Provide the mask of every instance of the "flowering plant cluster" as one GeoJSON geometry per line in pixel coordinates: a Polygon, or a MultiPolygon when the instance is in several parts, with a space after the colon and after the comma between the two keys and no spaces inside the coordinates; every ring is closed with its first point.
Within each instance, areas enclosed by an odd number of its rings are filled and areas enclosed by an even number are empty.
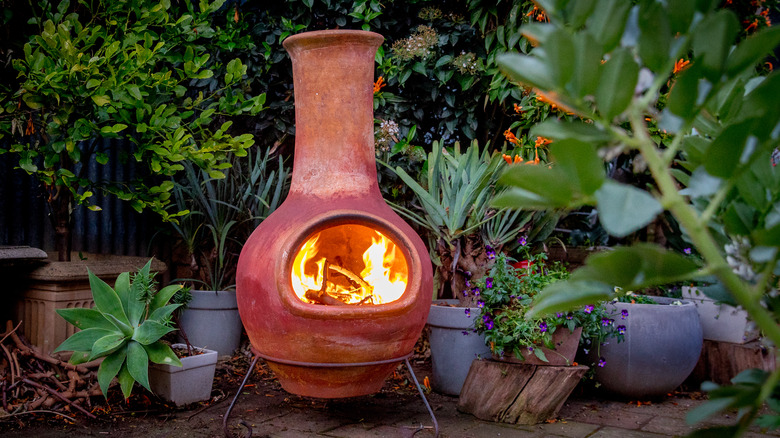
{"type": "MultiPolygon", "coordinates": [[[[493,353],[500,356],[511,354],[522,360],[526,354],[533,354],[541,360],[549,361],[540,347],[554,349],[553,334],[558,330],[574,331],[578,327],[582,327],[581,343],[587,347],[600,344],[606,337],[616,337],[621,341],[627,327],[610,317],[603,303],[587,305],[574,311],[553,314],[542,317],[528,318],[526,314],[537,294],[547,285],[568,278],[570,274],[560,262],[548,263],[546,253],[531,254],[527,246],[520,246],[526,259],[513,265],[513,259],[502,253],[497,255],[495,263],[487,276],[478,281],[463,293],[474,297],[481,311],[474,324],[476,331],[484,335],[493,353]]],[[[620,318],[625,319],[628,315],[623,313],[620,318]]],[[[597,365],[604,366],[603,359],[597,365]]]]}

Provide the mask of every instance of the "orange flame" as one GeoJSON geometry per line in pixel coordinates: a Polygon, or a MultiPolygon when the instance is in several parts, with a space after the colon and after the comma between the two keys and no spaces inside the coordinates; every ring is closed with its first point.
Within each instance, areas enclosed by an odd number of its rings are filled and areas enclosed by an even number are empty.
{"type": "Polygon", "coordinates": [[[333,245],[333,238],[327,243],[323,244],[322,233],[317,233],[306,241],[301,247],[293,262],[291,278],[293,290],[301,300],[308,303],[316,302],[306,297],[307,292],[323,292],[330,296],[327,300],[336,299],[345,304],[384,304],[398,300],[403,294],[406,288],[408,272],[405,259],[395,244],[387,237],[375,230],[371,230],[365,227],[354,227],[353,231],[363,228],[370,231],[371,235],[360,239],[370,243],[362,253],[362,265],[355,260],[350,264],[342,260],[350,260],[351,248],[344,247],[344,254],[333,256],[334,248],[324,249],[322,245],[333,245]],[[329,272],[324,272],[327,265],[329,272]]]}

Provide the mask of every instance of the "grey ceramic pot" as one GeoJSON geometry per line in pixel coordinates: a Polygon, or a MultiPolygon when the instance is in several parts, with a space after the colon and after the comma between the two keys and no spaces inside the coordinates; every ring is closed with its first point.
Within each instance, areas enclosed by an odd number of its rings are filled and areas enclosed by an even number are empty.
{"type": "Polygon", "coordinates": [[[666,395],[682,384],[697,364],[702,349],[703,339],[699,316],[695,306],[689,301],[657,297],[652,297],[658,304],[609,303],[606,308],[611,312],[616,324],[626,326],[625,341],[619,342],[610,338],[607,345],[602,345],[598,354],[606,361],[604,366],[595,368],[597,381],[608,391],[619,396],[636,399],[652,398],[666,395]],[[622,319],[622,310],[628,311],[626,318],[622,319]],[[683,305],[670,305],[676,301],[680,301],[683,305]]]}
{"type": "Polygon", "coordinates": [[[458,300],[438,300],[433,302],[427,321],[430,331],[429,341],[431,350],[432,372],[431,387],[437,392],[452,395],[459,395],[469,371],[472,361],[479,357],[491,357],[490,349],[486,346],[484,337],[472,332],[474,319],[479,317],[479,309],[470,307],[470,316],[466,315],[464,307],[450,307],[458,304],[458,300]]]}
{"type": "Polygon", "coordinates": [[[192,345],[216,351],[220,356],[231,355],[239,347],[242,330],[242,325],[238,310],[236,293],[231,291],[216,291],[192,290],[192,299],[181,313],[180,318],[181,325],[192,345]]]}

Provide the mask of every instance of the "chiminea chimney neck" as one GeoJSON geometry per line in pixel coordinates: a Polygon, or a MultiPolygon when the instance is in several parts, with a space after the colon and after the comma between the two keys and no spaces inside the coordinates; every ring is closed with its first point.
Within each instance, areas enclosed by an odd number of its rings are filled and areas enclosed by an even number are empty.
{"type": "Polygon", "coordinates": [[[290,195],[298,196],[332,197],[334,193],[347,197],[360,196],[379,191],[376,176],[373,124],[373,89],[375,52],[383,40],[382,36],[372,32],[341,30],[330,30],[304,33],[288,37],[283,44],[292,59],[293,69],[296,129],[295,142],[295,155],[290,195]]]}

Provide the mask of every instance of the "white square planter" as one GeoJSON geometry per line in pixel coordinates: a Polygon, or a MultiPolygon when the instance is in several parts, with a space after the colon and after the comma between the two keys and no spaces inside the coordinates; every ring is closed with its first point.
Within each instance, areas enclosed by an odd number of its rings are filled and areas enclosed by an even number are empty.
{"type": "MultiPolygon", "coordinates": [[[[210,398],[217,359],[217,352],[210,350],[193,347],[204,353],[194,356],[181,358],[182,367],[150,363],[149,374],[149,382],[153,393],[180,406],[196,402],[208,400],[210,398]]],[[[171,347],[187,348],[185,344],[175,344],[171,347]]]]}
{"type": "Polygon", "coordinates": [[[755,324],[748,319],[747,311],[725,304],[719,304],[694,287],[685,286],[682,290],[683,298],[692,301],[695,305],[699,314],[703,332],[704,339],[741,344],[754,340],[759,337],[759,331],[755,324]]]}

